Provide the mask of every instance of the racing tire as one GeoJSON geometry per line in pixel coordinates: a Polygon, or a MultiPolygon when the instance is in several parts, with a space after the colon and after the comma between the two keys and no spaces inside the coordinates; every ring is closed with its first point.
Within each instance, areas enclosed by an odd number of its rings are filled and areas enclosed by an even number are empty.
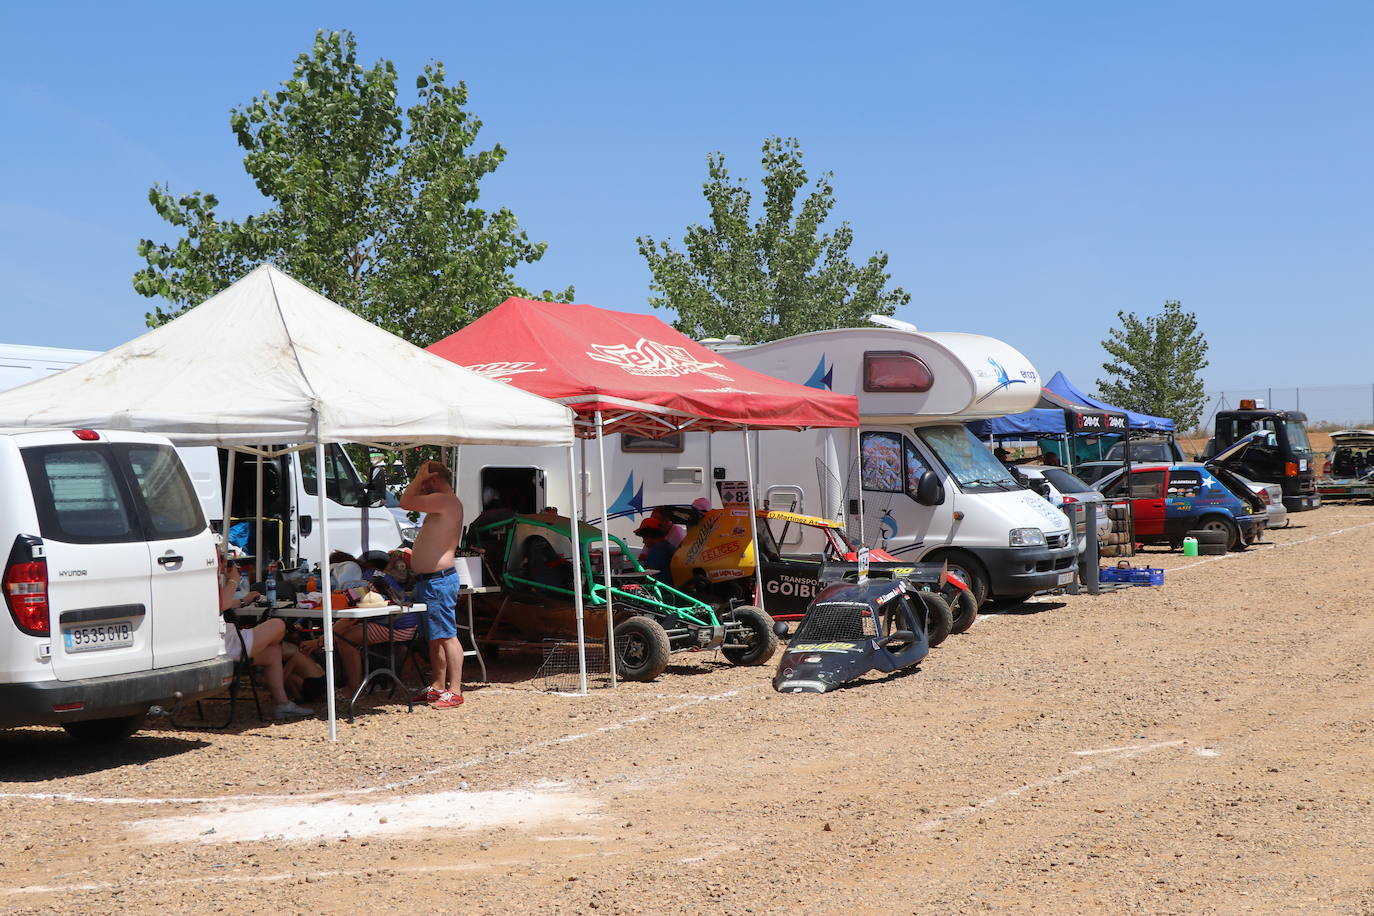
{"type": "Polygon", "coordinates": [[[736,607],[733,613],[734,619],[742,626],[741,641],[748,644],[748,648],[722,648],[721,653],[733,664],[741,666],[756,666],[766,664],[777,651],[779,644],[778,636],[773,632],[774,621],[765,611],[753,606],[736,607]]]}
{"type": "Polygon", "coordinates": [[[112,718],[83,720],[63,723],[63,727],[71,737],[84,742],[103,744],[111,744],[124,740],[134,733],[142,725],[145,718],[143,714],[125,716],[112,718]]]}
{"type": "Polygon", "coordinates": [[[1214,515],[1203,519],[1199,527],[1201,531],[1210,533],[1206,542],[1215,543],[1223,543],[1227,550],[1238,550],[1237,546],[1241,541],[1241,535],[1238,527],[1233,520],[1214,515]]]}
{"type": "Polygon", "coordinates": [[[934,592],[921,591],[916,593],[925,608],[927,617],[927,635],[928,645],[932,648],[940,645],[952,632],[953,624],[953,615],[949,604],[942,595],[934,592]]]}
{"type": "Polygon", "coordinates": [[[614,628],[617,669],[621,678],[636,681],[653,681],[667,668],[671,652],[671,645],[668,635],[660,623],[646,616],[637,615],[624,620],[614,628]]]}
{"type": "Polygon", "coordinates": [[[951,633],[960,634],[968,631],[976,621],[979,613],[979,605],[974,596],[968,591],[959,590],[956,594],[948,595],[951,605],[952,620],[951,633]]]}
{"type": "MultiPolygon", "coordinates": [[[[943,563],[947,562],[949,572],[956,574],[968,587],[973,596],[975,608],[980,607],[987,599],[990,589],[989,579],[981,564],[971,556],[960,552],[939,554],[926,558],[925,562],[943,563]]],[[[959,609],[952,604],[956,622],[954,632],[964,632],[958,627],[959,609]]]]}

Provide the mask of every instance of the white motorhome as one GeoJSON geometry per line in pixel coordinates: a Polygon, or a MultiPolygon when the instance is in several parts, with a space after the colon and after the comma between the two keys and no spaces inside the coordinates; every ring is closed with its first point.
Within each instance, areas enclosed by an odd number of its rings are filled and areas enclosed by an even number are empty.
{"type": "MultiPolygon", "coordinates": [[[[912,561],[946,561],[965,573],[978,595],[1014,600],[1070,582],[1077,554],[1066,518],[1041,497],[1023,487],[963,425],[964,421],[1022,412],[1036,403],[1043,381],[1024,355],[1000,340],[978,335],[879,328],[858,328],[810,333],[752,347],[720,347],[729,358],[756,371],[813,387],[858,395],[861,429],[751,432],[756,493],[773,507],[845,520],[854,536],[912,561]],[[858,454],[863,454],[862,487],[860,482],[858,454]]],[[[628,537],[647,506],[689,503],[702,495],[715,500],[713,481],[746,478],[742,433],[685,433],[653,440],[630,436],[607,436],[607,497],[614,533],[628,537]]],[[[459,493],[468,507],[481,507],[484,490],[518,511],[531,511],[551,503],[566,513],[573,503],[558,474],[545,475],[533,450],[469,447],[462,450],[459,493]]],[[[597,444],[586,444],[583,478],[589,517],[600,515],[597,444]]],[[[805,531],[789,529],[787,550],[806,553],[805,531]]]]}
{"type": "MultiPolygon", "coordinates": [[[[263,460],[263,539],[266,559],[280,559],[288,569],[303,562],[322,563],[320,529],[314,524],[317,493],[314,450],[310,449],[263,460]]],[[[382,468],[376,469],[368,480],[361,478],[342,446],[335,444],[325,446],[330,548],[358,555],[370,549],[389,550],[402,543],[402,531],[395,516],[383,504],[382,468]]],[[[0,391],[42,378],[88,360],[100,351],[0,344],[0,391]]],[[[229,452],[211,447],[179,447],[178,451],[190,477],[204,514],[214,531],[223,531],[224,491],[229,452]]],[[[231,508],[231,524],[246,522],[250,535],[250,551],[256,553],[257,523],[257,458],[236,452],[234,504],[231,508]]]]}

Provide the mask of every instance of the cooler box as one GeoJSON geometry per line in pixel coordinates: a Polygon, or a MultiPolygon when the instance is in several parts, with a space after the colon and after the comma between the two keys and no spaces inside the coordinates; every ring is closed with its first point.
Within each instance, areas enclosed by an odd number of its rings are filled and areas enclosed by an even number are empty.
{"type": "Polygon", "coordinates": [[[481,556],[465,557],[455,557],[455,567],[461,586],[471,588],[479,588],[483,586],[482,569],[482,560],[481,556]]]}

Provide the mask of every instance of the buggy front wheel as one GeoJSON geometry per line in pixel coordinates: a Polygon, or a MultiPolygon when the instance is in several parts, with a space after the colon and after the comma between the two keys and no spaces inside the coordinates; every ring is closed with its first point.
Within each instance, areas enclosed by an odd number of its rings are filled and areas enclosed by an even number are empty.
{"type": "Polygon", "coordinates": [[[734,644],[720,649],[725,658],[734,664],[744,666],[755,666],[767,663],[775,653],[779,644],[778,638],[773,629],[774,621],[765,611],[752,606],[734,608],[733,615],[740,628],[738,632],[727,635],[727,641],[734,644]]]}
{"type": "Polygon", "coordinates": [[[666,669],[671,651],[670,640],[665,630],[657,621],[642,615],[637,615],[624,620],[614,628],[615,652],[617,668],[621,677],[627,680],[652,681],[666,669]]]}

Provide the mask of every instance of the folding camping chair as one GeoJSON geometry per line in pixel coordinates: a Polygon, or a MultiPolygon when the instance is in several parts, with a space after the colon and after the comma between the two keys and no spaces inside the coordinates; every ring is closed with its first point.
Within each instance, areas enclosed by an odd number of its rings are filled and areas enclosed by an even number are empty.
{"type": "MultiPolygon", "coordinates": [[[[227,728],[233,723],[235,709],[240,700],[246,698],[241,695],[246,682],[248,694],[252,700],[259,723],[266,723],[258,693],[258,685],[256,675],[256,666],[248,654],[246,642],[240,637],[238,658],[234,661],[232,677],[225,696],[212,696],[196,701],[197,713],[203,724],[194,725],[176,721],[180,706],[172,708],[169,715],[169,722],[175,727],[190,730],[221,730],[227,728]],[[204,703],[225,702],[227,707],[226,716],[223,722],[218,724],[205,723],[204,703]]],[[[230,612],[225,615],[229,626],[237,626],[237,616],[230,612]]]]}

